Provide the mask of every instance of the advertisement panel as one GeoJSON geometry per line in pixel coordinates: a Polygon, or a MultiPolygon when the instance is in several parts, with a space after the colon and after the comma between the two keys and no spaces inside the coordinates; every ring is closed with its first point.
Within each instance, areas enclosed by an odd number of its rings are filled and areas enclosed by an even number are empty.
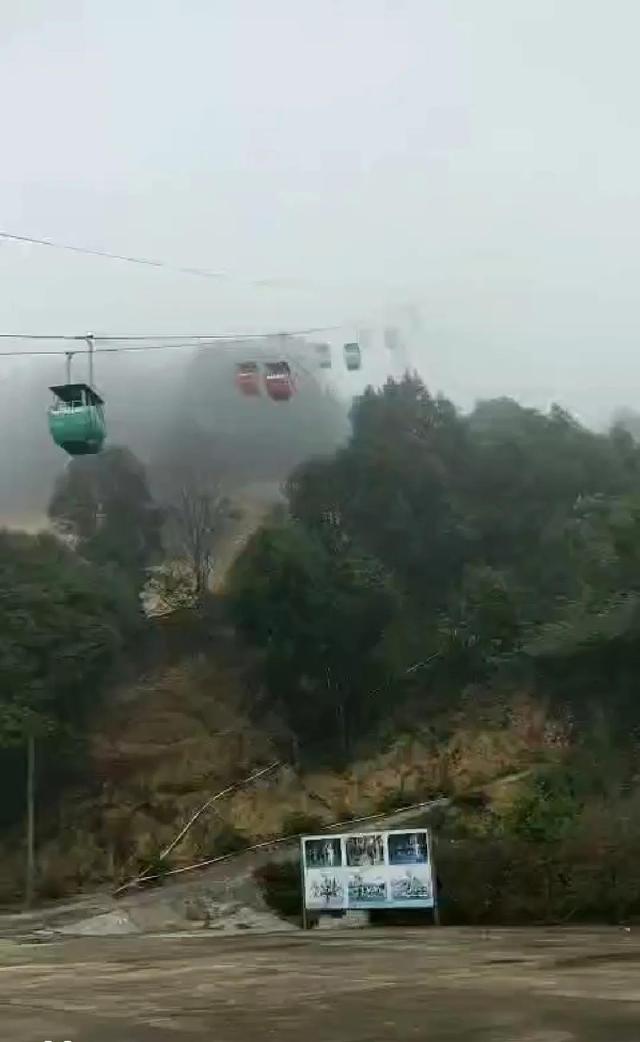
{"type": "Polygon", "coordinates": [[[396,830],[303,837],[301,843],[305,908],[311,911],[326,911],[380,908],[431,908],[435,907],[434,874],[429,831],[425,829],[400,829],[396,830]]]}

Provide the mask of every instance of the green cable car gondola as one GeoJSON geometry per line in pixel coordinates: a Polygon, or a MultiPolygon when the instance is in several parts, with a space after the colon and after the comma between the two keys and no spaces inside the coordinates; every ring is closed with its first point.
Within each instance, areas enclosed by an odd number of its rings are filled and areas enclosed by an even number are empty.
{"type": "Polygon", "coordinates": [[[101,449],[106,436],[103,398],[87,383],[68,383],[50,387],[55,397],[48,411],[49,428],[53,441],[71,456],[78,456],[98,453],[101,449]]]}

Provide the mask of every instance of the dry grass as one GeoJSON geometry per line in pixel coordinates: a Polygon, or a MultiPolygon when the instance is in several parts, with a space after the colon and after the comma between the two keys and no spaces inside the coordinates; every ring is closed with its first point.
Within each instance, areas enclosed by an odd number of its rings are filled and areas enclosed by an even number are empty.
{"type": "MultiPolygon", "coordinates": [[[[296,812],[318,816],[328,823],[430,798],[440,794],[458,795],[528,767],[542,759],[556,759],[566,746],[563,731],[533,702],[523,698],[517,700],[505,721],[503,712],[476,724],[458,727],[446,742],[437,743],[429,732],[399,737],[385,752],[357,762],[346,772],[317,772],[299,777],[290,772],[282,772],[276,784],[264,789],[237,793],[230,802],[229,815],[234,824],[257,839],[279,834],[285,815],[296,812]]],[[[507,800],[512,787],[502,787],[500,799],[507,800]]]]}
{"type": "MultiPolygon", "coordinates": [[[[93,736],[91,754],[98,795],[68,794],[39,849],[40,890],[44,896],[62,896],[99,882],[119,883],[158,858],[159,853],[206,798],[276,757],[270,738],[251,725],[243,708],[242,686],[234,672],[196,658],[118,694],[93,736]]],[[[543,757],[557,756],[562,744],[542,709],[523,699],[509,713],[458,727],[447,741],[437,743],[429,732],[399,737],[385,751],[355,763],[345,772],[320,771],[300,776],[289,767],[222,801],[199,820],[170,858],[174,866],[216,855],[232,828],[249,842],[282,835],[286,819],[293,814],[310,815],[326,824],[425,799],[440,793],[457,794],[527,766],[543,757]]],[[[3,857],[0,897],[14,897],[22,871],[22,852],[3,857]]]]}

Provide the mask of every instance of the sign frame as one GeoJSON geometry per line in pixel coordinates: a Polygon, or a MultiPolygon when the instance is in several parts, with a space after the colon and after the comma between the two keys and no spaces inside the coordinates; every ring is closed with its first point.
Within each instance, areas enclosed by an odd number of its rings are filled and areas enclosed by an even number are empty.
{"type": "Polygon", "coordinates": [[[437,880],[434,859],[434,843],[431,829],[424,825],[418,828],[372,829],[350,832],[300,835],[300,866],[302,921],[303,929],[308,928],[310,918],[325,913],[344,913],[350,910],[397,909],[432,909],[435,924],[439,923],[437,880]]]}

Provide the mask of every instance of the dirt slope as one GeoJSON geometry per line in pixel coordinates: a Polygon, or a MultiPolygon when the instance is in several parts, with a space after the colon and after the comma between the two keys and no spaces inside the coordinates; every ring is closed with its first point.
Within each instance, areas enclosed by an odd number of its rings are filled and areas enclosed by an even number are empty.
{"type": "Polygon", "coordinates": [[[230,496],[234,506],[239,512],[239,518],[225,535],[216,549],[216,560],[213,581],[214,592],[223,589],[226,575],[233,562],[255,530],[262,524],[276,504],[284,502],[280,486],[277,482],[254,482],[246,485],[236,491],[232,490],[230,496]]]}

